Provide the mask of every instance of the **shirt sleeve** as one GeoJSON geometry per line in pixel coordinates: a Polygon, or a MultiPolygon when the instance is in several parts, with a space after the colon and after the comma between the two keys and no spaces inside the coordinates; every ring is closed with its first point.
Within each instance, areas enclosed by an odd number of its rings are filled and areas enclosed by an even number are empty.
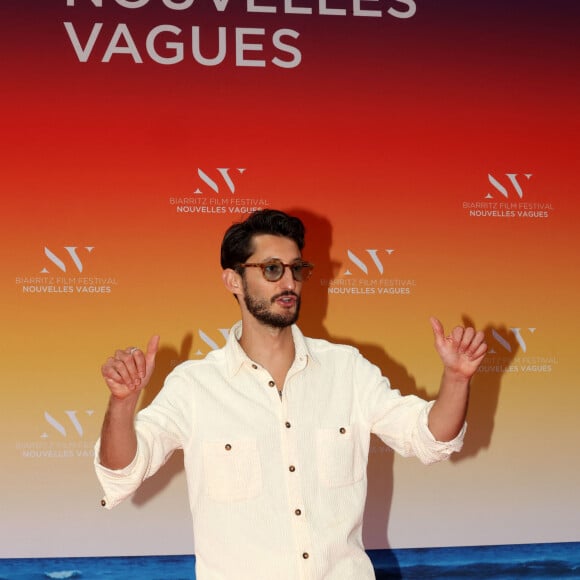
{"type": "Polygon", "coordinates": [[[151,405],[139,412],[134,420],[137,438],[137,452],[132,462],[121,470],[112,470],[100,465],[100,439],[96,442],[94,464],[97,477],[104,492],[104,497],[101,503],[106,509],[111,509],[133,494],[144,480],[156,473],[167,461],[175,450],[182,448],[188,426],[184,419],[187,402],[183,400],[183,378],[176,374],[168,377],[163,388],[151,405]]]}
{"type": "Polygon", "coordinates": [[[371,432],[375,434],[387,445],[403,457],[417,457],[423,464],[429,464],[447,459],[453,453],[461,450],[466,429],[465,423],[459,434],[453,440],[445,442],[437,441],[430,431],[428,425],[429,412],[434,404],[414,395],[402,396],[398,390],[392,389],[389,380],[381,374],[380,369],[358,354],[355,363],[356,380],[359,386],[359,402],[363,416],[369,424],[371,432]]]}

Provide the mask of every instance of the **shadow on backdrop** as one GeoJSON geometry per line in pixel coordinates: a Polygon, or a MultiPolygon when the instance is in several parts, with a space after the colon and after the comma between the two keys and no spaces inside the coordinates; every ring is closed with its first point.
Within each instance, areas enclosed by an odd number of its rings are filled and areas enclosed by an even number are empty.
{"type": "MultiPolygon", "coordinates": [[[[157,352],[155,370],[149,383],[143,393],[139,406],[139,410],[143,409],[150,404],[162,388],[166,376],[180,363],[189,359],[193,342],[193,335],[189,333],[183,337],[179,351],[169,346],[161,346],[157,352]]],[[[165,465],[152,477],[144,481],[133,496],[132,501],[136,506],[142,506],[159,493],[165,489],[174,477],[184,470],[183,454],[181,450],[173,453],[165,465]]]]}
{"type": "MultiPolygon", "coordinates": [[[[488,325],[483,329],[488,346],[488,353],[479,370],[471,380],[470,398],[467,418],[468,430],[462,451],[451,456],[450,460],[455,463],[477,456],[480,452],[489,448],[491,444],[501,385],[504,374],[510,371],[511,364],[515,358],[520,347],[515,336],[505,325],[499,326],[488,325]],[[501,354],[496,353],[496,348],[501,348],[501,354]]],[[[464,325],[474,326],[472,320],[464,315],[463,320],[464,325]]]]}
{"type": "MultiPolygon", "coordinates": [[[[403,391],[411,390],[410,381],[412,381],[405,369],[388,356],[381,346],[355,341],[350,337],[342,337],[330,334],[324,324],[328,307],[328,286],[319,281],[337,278],[342,264],[331,259],[330,252],[332,245],[332,226],[328,219],[303,208],[296,208],[288,212],[302,219],[306,227],[306,245],[303,253],[305,258],[316,265],[312,280],[304,290],[299,325],[305,335],[355,347],[367,358],[382,369],[384,374],[403,391]]],[[[363,527],[363,541],[366,548],[380,548],[386,567],[381,573],[376,569],[377,578],[395,580],[402,578],[397,560],[390,548],[387,536],[387,526],[393,494],[393,471],[394,453],[382,441],[373,435],[371,439],[367,472],[368,478],[367,497],[363,527]],[[376,537],[381,539],[377,544],[376,537]]]]}

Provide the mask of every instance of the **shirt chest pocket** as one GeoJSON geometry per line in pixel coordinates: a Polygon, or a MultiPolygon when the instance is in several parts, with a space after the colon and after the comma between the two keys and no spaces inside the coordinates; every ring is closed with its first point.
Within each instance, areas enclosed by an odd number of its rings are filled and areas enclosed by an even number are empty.
{"type": "Polygon", "coordinates": [[[203,456],[205,476],[205,491],[207,496],[217,501],[224,502],[233,502],[252,498],[258,496],[262,489],[262,476],[260,459],[255,439],[248,438],[244,439],[225,439],[218,441],[204,441],[203,446],[203,456]]]}
{"type": "Polygon", "coordinates": [[[340,427],[328,429],[319,429],[317,433],[317,459],[319,479],[322,484],[327,487],[335,487],[351,485],[361,480],[364,476],[365,462],[362,454],[360,441],[356,434],[356,429],[352,426],[345,425],[344,427],[340,427]]]}

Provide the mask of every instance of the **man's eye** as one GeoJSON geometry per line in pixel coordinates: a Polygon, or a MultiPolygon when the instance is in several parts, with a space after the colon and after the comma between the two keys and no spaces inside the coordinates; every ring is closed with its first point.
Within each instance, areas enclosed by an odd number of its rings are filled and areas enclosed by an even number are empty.
{"type": "Polygon", "coordinates": [[[264,270],[269,273],[275,273],[279,271],[279,265],[275,264],[269,264],[264,266],[264,270]]]}

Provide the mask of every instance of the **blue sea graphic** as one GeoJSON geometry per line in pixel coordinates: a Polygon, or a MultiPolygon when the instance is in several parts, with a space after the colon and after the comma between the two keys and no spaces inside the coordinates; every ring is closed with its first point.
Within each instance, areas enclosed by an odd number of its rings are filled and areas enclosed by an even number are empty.
{"type": "MultiPolygon", "coordinates": [[[[444,580],[479,579],[505,580],[526,579],[580,579],[580,542],[570,543],[535,544],[467,547],[407,549],[395,550],[372,550],[368,552],[374,566],[377,580],[437,579],[444,580]]],[[[178,556],[109,557],[89,558],[46,558],[0,559],[0,580],[70,579],[105,580],[195,580],[194,566],[196,558],[192,555],[178,556]]]]}

